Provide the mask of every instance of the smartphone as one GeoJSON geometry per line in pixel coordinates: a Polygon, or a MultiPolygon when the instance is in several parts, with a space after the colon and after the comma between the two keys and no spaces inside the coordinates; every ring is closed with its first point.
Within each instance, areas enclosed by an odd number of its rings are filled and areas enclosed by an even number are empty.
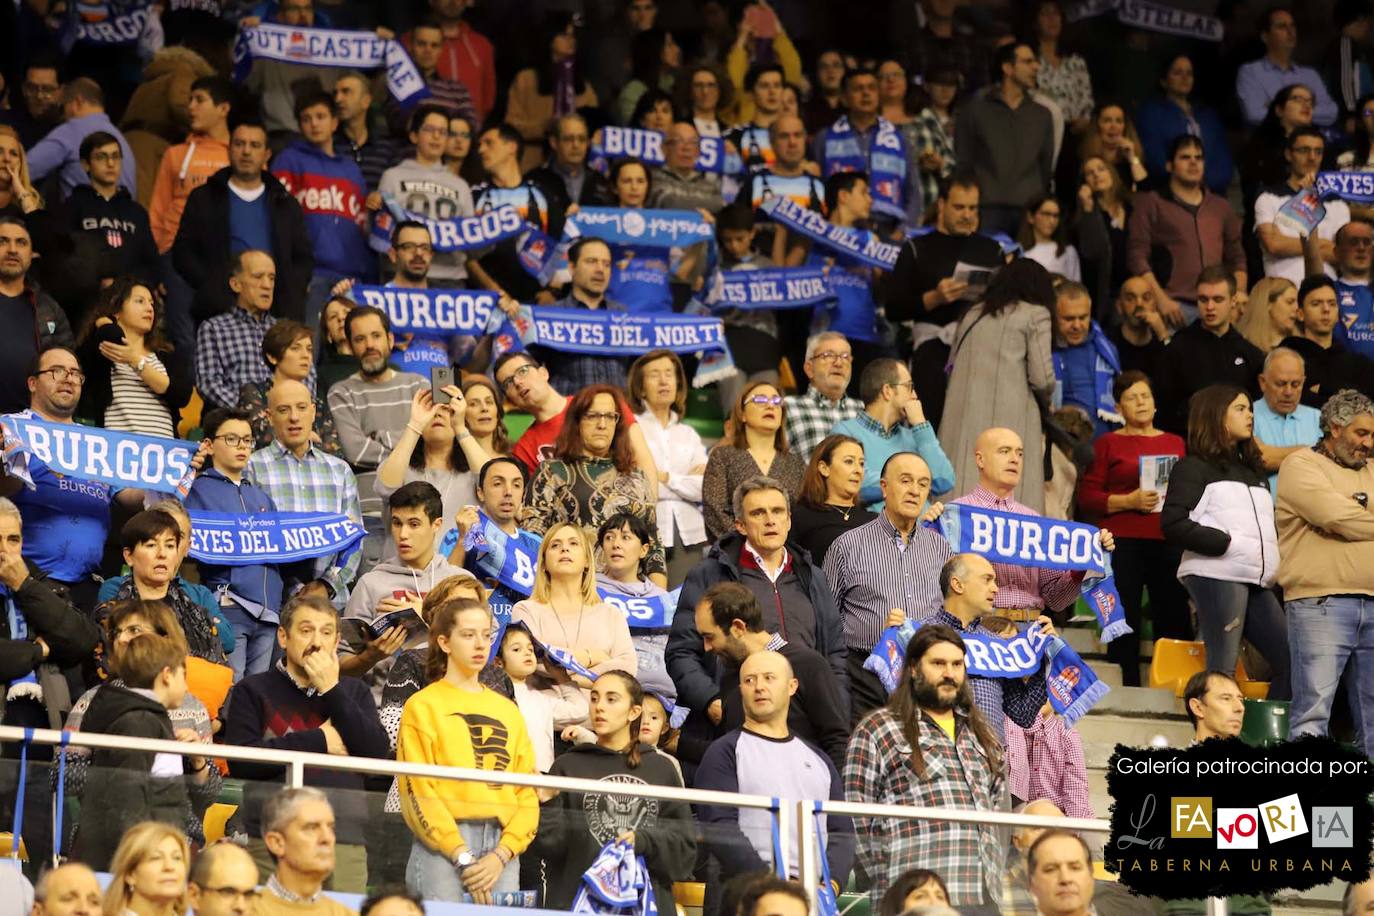
{"type": "Polygon", "coordinates": [[[778,22],[776,14],[773,10],[761,4],[753,4],[744,12],[744,19],[749,25],[754,38],[771,41],[778,34],[778,22]]]}
{"type": "Polygon", "coordinates": [[[450,394],[441,390],[445,387],[455,385],[454,369],[450,366],[432,366],[431,371],[431,381],[433,401],[437,404],[443,404],[450,403],[452,399],[450,394]]]}

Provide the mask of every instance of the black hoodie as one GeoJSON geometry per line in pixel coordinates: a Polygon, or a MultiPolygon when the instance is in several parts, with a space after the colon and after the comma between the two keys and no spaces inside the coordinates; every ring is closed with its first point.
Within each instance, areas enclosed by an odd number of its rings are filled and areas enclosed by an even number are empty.
{"type": "MultiPolygon", "coordinates": [[[[569,910],[583,875],[605,845],[626,829],[635,831],[635,852],[644,858],[651,876],[659,911],[672,906],[672,884],[690,878],[696,861],[696,834],[691,808],[686,802],[562,792],[541,806],[540,829],[531,849],[548,861],[545,909],[569,910]]],[[[683,785],[672,760],[646,745],[639,745],[642,756],[639,766],[631,770],[625,754],[589,744],[575,746],[554,761],[549,775],[679,788],[683,785]]]]}
{"type": "Polygon", "coordinates": [[[161,281],[161,266],[156,244],[151,232],[148,212],[121,186],[108,201],[88,185],[77,185],[63,205],[66,216],[66,224],[81,259],[91,258],[103,264],[99,272],[113,276],[132,276],[155,289],[161,281]]]}

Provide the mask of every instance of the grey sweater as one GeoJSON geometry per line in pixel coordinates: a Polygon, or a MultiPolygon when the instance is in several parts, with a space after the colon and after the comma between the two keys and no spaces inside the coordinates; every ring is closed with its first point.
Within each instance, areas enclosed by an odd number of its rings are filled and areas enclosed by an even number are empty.
{"type": "MultiPolygon", "coordinates": [[[[474,215],[474,205],[469,185],[464,179],[454,175],[441,164],[426,167],[411,157],[388,169],[382,174],[378,187],[380,193],[391,196],[407,211],[434,220],[450,220],[474,215]]],[[[464,280],[467,276],[464,253],[459,252],[441,253],[436,251],[429,272],[430,279],[451,281],[464,280]]]]}
{"type": "Polygon", "coordinates": [[[992,86],[980,93],[962,107],[958,115],[955,138],[957,160],[961,166],[972,169],[978,181],[982,204],[1023,207],[1034,197],[1048,191],[1054,165],[1054,140],[1051,115],[1046,108],[1035,102],[1027,95],[1016,109],[1010,108],[1002,98],[1000,86],[992,86]]]}
{"type": "Polygon", "coordinates": [[[429,385],[429,381],[414,373],[397,371],[388,381],[374,383],[365,381],[359,372],[335,384],[328,392],[327,399],[343,449],[343,457],[349,462],[357,476],[362,513],[366,517],[380,517],[383,513],[382,501],[375,493],[375,470],[396,444],[409,419],[412,399],[418,389],[429,385]]]}

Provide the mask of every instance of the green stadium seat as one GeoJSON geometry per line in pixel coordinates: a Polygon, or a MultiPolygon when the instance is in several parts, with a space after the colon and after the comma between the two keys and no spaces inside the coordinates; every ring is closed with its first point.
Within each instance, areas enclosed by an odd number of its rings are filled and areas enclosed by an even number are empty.
{"type": "Polygon", "coordinates": [[[1245,710],[1240,739],[1251,746],[1262,746],[1276,743],[1286,740],[1289,735],[1289,703],[1285,701],[1274,701],[1246,698],[1244,702],[1245,710]]]}

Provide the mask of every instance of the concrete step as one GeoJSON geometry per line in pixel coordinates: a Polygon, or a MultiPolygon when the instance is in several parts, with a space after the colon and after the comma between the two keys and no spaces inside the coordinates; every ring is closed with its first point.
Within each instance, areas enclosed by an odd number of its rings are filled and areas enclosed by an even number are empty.
{"type": "Polygon", "coordinates": [[[1136,718],[1180,719],[1186,717],[1182,701],[1170,690],[1146,687],[1115,687],[1092,708],[1088,715],[1118,715],[1136,718]]]}
{"type": "MultiPolygon", "coordinates": [[[[1081,656],[1085,659],[1094,658],[1105,658],[1106,652],[1106,646],[1099,641],[1097,631],[1089,626],[1072,625],[1064,627],[1060,631],[1066,642],[1081,656]]],[[[1153,640],[1140,642],[1140,656],[1144,661],[1152,657],[1153,640]]]]}
{"type": "Polygon", "coordinates": [[[1095,765],[1105,767],[1111,751],[1118,743],[1133,747],[1148,747],[1157,736],[1163,736],[1171,747],[1180,748],[1185,747],[1192,741],[1193,731],[1191,724],[1182,718],[1143,718],[1113,714],[1089,714],[1077,721],[1076,727],[1084,742],[1085,756],[1089,756],[1089,748],[1095,746],[1097,763],[1089,762],[1090,767],[1095,765]],[[1101,754],[1105,748],[1106,756],[1101,754]]]}
{"type": "MultiPolygon", "coordinates": [[[[1114,690],[1122,686],[1122,670],[1120,666],[1103,659],[1085,659],[1098,678],[1114,690]]],[[[1149,666],[1146,662],[1139,666],[1141,684],[1149,684],[1149,666]]]]}

